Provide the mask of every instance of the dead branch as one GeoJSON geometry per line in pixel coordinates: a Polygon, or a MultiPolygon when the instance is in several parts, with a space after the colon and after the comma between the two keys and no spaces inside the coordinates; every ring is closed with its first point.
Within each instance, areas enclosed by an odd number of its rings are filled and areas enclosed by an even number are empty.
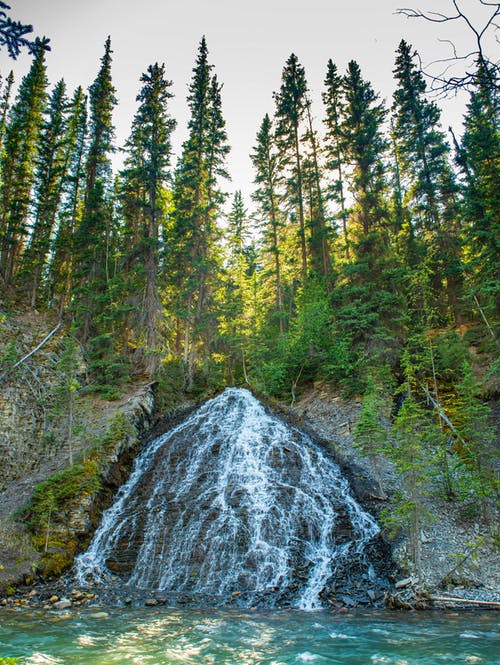
{"type": "Polygon", "coordinates": [[[54,329],[31,351],[2,374],[0,376],[0,381],[10,374],[12,371],[18,367],[32,356],[49,341],[56,332],[61,328],[62,322],[60,321],[54,329]]]}
{"type": "Polygon", "coordinates": [[[422,388],[427,398],[431,403],[437,411],[438,415],[441,419],[449,428],[466,449],[469,449],[466,442],[444,412],[441,406],[431,394],[425,385],[421,384],[421,388],[422,388]]]}
{"type": "MultiPolygon", "coordinates": [[[[431,11],[423,11],[406,7],[398,9],[395,13],[410,19],[420,19],[433,23],[443,24],[457,21],[462,23],[473,40],[475,46],[463,55],[459,53],[454,43],[448,39],[438,39],[438,41],[445,42],[451,46],[453,55],[449,58],[435,60],[425,67],[421,67],[421,71],[431,82],[431,89],[438,94],[456,93],[460,89],[470,89],[477,85],[480,75],[484,84],[484,76],[488,78],[488,85],[497,90],[499,86],[500,67],[498,61],[494,61],[485,54],[484,39],[488,33],[495,32],[499,29],[496,18],[500,16],[500,3],[483,0],[478,0],[479,4],[486,8],[490,8],[488,15],[484,17],[480,25],[475,24],[469,14],[460,8],[459,0],[450,0],[455,11],[448,14],[431,11]],[[476,67],[480,64],[483,69],[482,73],[465,71],[455,76],[448,75],[449,66],[443,71],[436,74],[432,72],[433,66],[443,63],[455,63],[467,62],[476,67]]],[[[494,38],[498,40],[497,34],[494,38]]]]}

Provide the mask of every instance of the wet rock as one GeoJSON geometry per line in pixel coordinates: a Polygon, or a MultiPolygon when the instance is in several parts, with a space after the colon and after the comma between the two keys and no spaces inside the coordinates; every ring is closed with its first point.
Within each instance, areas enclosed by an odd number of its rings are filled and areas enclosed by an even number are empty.
{"type": "Polygon", "coordinates": [[[54,609],[61,610],[67,609],[71,607],[72,605],[71,601],[68,599],[64,598],[59,601],[58,601],[53,604],[54,609]]]}
{"type": "Polygon", "coordinates": [[[74,600],[79,601],[80,601],[86,598],[86,596],[84,592],[74,590],[71,592],[74,599],[74,600]]]}
{"type": "Polygon", "coordinates": [[[413,578],[412,577],[408,577],[408,578],[403,579],[396,582],[395,587],[397,589],[402,589],[408,587],[413,582],[413,578]]]}
{"type": "Polygon", "coordinates": [[[145,603],[146,606],[154,606],[158,605],[158,601],[155,599],[147,599],[145,603]]]}

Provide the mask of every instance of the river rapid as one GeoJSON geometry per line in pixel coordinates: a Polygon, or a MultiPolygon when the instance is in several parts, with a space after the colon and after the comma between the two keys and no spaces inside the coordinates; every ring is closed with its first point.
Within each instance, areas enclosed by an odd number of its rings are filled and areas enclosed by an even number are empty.
{"type": "Polygon", "coordinates": [[[68,613],[2,609],[0,613],[0,657],[14,659],[21,665],[109,665],[130,663],[141,665],[193,664],[198,665],[287,665],[307,663],[339,665],[428,665],[473,663],[491,665],[500,664],[500,631],[497,612],[428,612],[402,613],[379,610],[356,611],[348,614],[333,614],[327,611],[307,612],[296,610],[252,611],[156,607],[152,608],[88,608],[68,613]]]}

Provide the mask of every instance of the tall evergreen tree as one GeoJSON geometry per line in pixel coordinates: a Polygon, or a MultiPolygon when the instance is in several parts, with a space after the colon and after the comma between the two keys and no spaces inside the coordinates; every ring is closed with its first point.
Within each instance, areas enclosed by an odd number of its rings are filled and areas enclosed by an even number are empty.
{"type": "Polygon", "coordinates": [[[28,214],[35,169],[35,157],[37,152],[45,105],[47,84],[45,60],[45,50],[41,47],[37,51],[29,72],[21,82],[16,99],[11,111],[5,137],[4,151],[1,161],[2,181],[0,195],[0,274],[5,285],[9,286],[18,267],[18,261],[28,234],[28,214]]]}
{"type": "Polygon", "coordinates": [[[283,216],[279,206],[279,188],[281,181],[281,161],[274,143],[271,119],[266,114],[258,131],[254,148],[251,157],[255,170],[255,181],[256,188],[253,194],[253,198],[258,207],[258,211],[263,237],[263,251],[272,258],[273,288],[275,295],[275,307],[278,317],[280,332],[284,332],[285,323],[284,318],[284,308],[281,240],[283,224],[283,216]]]}
{"type": "Polygon", "coordinates": [[[472,281],[471,287],[479,296],[482,308],[500,315],[500,193],[498,184],[500,180],[500,96],[497,89],[489,84],[494,73],[485,74],[482,65],[478,65],[477,86],[471,93],[464,122],[465,129],[459,154],[459,163],[465,175],[464,200],[464,209],[466,224],[466,239],[469,250],[469,259],[467,267],[472,281]]]}
{"type": "Polygon", "coordinates": [[[125,271],[132,289],[128,299],[134,302],[134,315],[129,323],[136,336],[135,345],[143,347],[145,354],[145,370],[152,375],[157,365],[157,358],[154,354],[158,345],[158,318],[160,307],[158,291],[158,277],[161,228],[165,226],[165,217],[163,204],[164,189],[170,177],[171,135],[176,123],[169,117],[168,102],[173,95],[170,91],[171,82],[165,79],[165,66],[155,63],[140,77],[143,85],[137,99],[140,104],[133,121],[131,134],[125,146],[127,153],[122,179],[120,196],[125,224],[124,251],[125,271]]]}
{"type": "Polygon", "coordinates": [[[174,306],[178,317],[182,320],[184,329],[183,354],[186,371],[185,381],[188,389],[194,386],[194,369],[197,345],[205,328],[205,321],[217,271],[217,250],[215,244],[218,233],[216,215],[223,197],[217,186],[217,178],[225,176],[224,159],[229,149],[226,142],[225,124],[221,112],[220,86],[211,73],[212,66],[208,62],[208,51],[204,36],[200,45],[187,100],[192,114],[188,124],[189,135],[183,146],[183,150],[176,176],[173,196],[175,213],[171,232],[170,271],[176,282],[177,297],[174,306]]]}
{"type": "Polygon", "coordinates": [[[307,247],[305,213],[304,207],[303,158],[301,147],[301,126],[306,109],[307,85],[304,68],[299,64],[297,56],[292,53],[286,63],[282,73],[282,83],[279,92],[274,94],[276,105],[276,134],[278,145],[283,157],[283,161],[289,168],[289,174],[287,180],[287,187],[289,194],[289,205],[294,212],[293,216],[297,219],[299,228],[298,232],[301,261],[301,276],[303,283],[307,276],[307,247]]]}
{"type": "Polygon", "coordinates": [[[7,117],[10,106],[10,98],[11,94],[12,86],[14,82],[14,75],[12,70],[11,70],[6,80],[2,96],[0,102],[0,147],[3,143],[7,120],[7,117]]]}
{"type": "Polygon", "coordinates": [[[345,91],[345,115],[341,127],[344,153],[353,170],[351,190],[355,200],[355,204],[352,215],[352,223],[356,225],[357,253],[362,254],[373,251],[373,233],[381,238],[381,232],[387,225],[387,209],[384,197],[386,188],[385,173],[383,158],[387,145],[382,129],[386,115],[386,111],[383,104],[378,102],[378,97],[369,82],[363,80],[359,66],[354,60],[348,63],[348,70],[343,82],[345,91]]]}
{"type": "Polygon", "coordinates": [[[238,190],[234,195],[230,211],[227,217],[227,229],[225,234],[227,249],[227,255],[224,274],[224,291],[220,327],[220,332],[228,346],[227,355],[227,375],[230,382],[234,383],[246,377],[246,356],[251,328],[251,308],[249,304],[248,281],[252,274],[253,249],[249,244],[249,224],[248,213],[243,200],[242,193],[238,190]]]}
{"type": "Polygon", "coordinates": [[[112,112],[116,102],[115,91],[111,78],[111,44],[109,36],[105,44],[105,52],[102,58],[99,72],[89,91],[90,112],[88,150],[85,169],[86,175],[84,205],[82,215],[75,233],[73,249],[74,255],[74,284],[76,288],[74,306],[80,337],[84,343],[97,332],[93,327],[103,306],[109,274],[108,270],[110,229],[111,223],[109,193],[111,185],[110,180],[111,175],[110,154],[114,149],[113,143],[114,131],[112,120],[112,112]]]}
{"type": "Polygon", "coordinates": [[[55,87],[50,97],[46,120],[43,126],[39,143],[34,189],[35,198],[33,223],[28,245],[22,257],[21,278],[28,290],[29,300],[33,308],[36,304],[38,291],[47,256],[60,202],[67,166],[66,137],[67,125],[67,109],[66,84],[61,80],[55,87]]]}
{"type": "Polygon", "coordinates": [[[448,160],[449,147],[440,128],[440,111],[436,104],[425,98],[426,86],[423,75],[415,61],[416,55],[409,44],[402,40],[399,45],[394,74],[398,83],[393,100],[393,130],[400,159],[401,179],[406,189],[407,206],[415,234],[420,240],[426,255],[438,301],[443,276],[446,280],[448,302],[455,310],[461,278],[460,273],[460,255],[457,224],[457,189],[448,160]]]}
{"type": "Polygon", "coordinates": [[[347,226],[348,214],[346,203],[346,196],[345,169],[343,152],[342,129],[341,131],[344,110],[343,89],[343,80],[331,58],[328,62],[325,83],[326,88],[322,95],[326,111],[325,123],[326,129],[324,152],[326,159],[326,170],[332,173],[333,181],[327,189],[327,199],[334,202],[338,210],[334,218],[341,220],[345,259],[350,259],[348,230],[347,226]]]}
{"type": "Polygon", "coordinates": [[[342,151],[350,172],[350,188],[353,198],[349,222],[349,241],[352,252],[351,261],[343,267],[346,280],[338,294],[344,305],[337,312],[339,321],[347,334],[355,343],[362,343],[366,354],[366,345],[372,349],[367,355],[377,364],[387,362],[388,346],[383,340],[387,338],[387,330],[399,325],[401,312],[401,298],[393,252],[389,242],[389,206],[387,200],[387,181],[385,163],[387,142],[383,132],[386,110],[369,82],[362,78],[360,67],[355,61],[351,61],[343,81],[345,96],[345,109],[341,126],[342,151]]]}
{"type": "Polygon", "coordinates": [[[56,303],[60,313],[65,306],[68,295],[71,291],[71,281],[73,269],[73,246],[74,234],[83,204],[84,164],[85,142],[87,127],[87,114],[86,97],[80,85],[75,91],[69,105],[65,146],[65,155],[66,175],[62,184],[61,204],[58,216],[58,223],[51,247],[51,256],[48,269],[49,300],[56,303]]]}
{"type": "Polygon", "coordinates": [[[329,231],[326,220],[326,212],[320,166],[320,149],[317,134],[313,126],[310,98],[306,96],[306,116],[307,128],[303,138],[306,149],[304,164],[304,177],[307,193],[309,212],[310,246],[311,264],[316,275],[325,280],[327,288],[331,289],[331,276],[332,270],[329,243],[329,231]]]}

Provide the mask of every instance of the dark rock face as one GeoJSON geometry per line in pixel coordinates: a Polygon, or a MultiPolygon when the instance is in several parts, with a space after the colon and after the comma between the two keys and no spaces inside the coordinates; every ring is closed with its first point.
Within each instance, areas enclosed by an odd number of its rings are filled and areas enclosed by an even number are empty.
{"type": "Polygon", "coordinates": [[[379,529],[374,520],[356,503],[337,465],[306,435],[270,414],[247,390],[227,389],[223,394],[205,404],[177,426],[149,443],[138,457],[128,482],[122,486],[104,517],[87,552],[77,560],[77,575],[80,583],[90,578],[108,584],[114,577],[130,588],[159,592],[180,602],[271,606],[290,605],[311,609],[344,593],[372,603],[380,597],[380,583],[366,552],[377,550],[376,540],[379,529]]]}

